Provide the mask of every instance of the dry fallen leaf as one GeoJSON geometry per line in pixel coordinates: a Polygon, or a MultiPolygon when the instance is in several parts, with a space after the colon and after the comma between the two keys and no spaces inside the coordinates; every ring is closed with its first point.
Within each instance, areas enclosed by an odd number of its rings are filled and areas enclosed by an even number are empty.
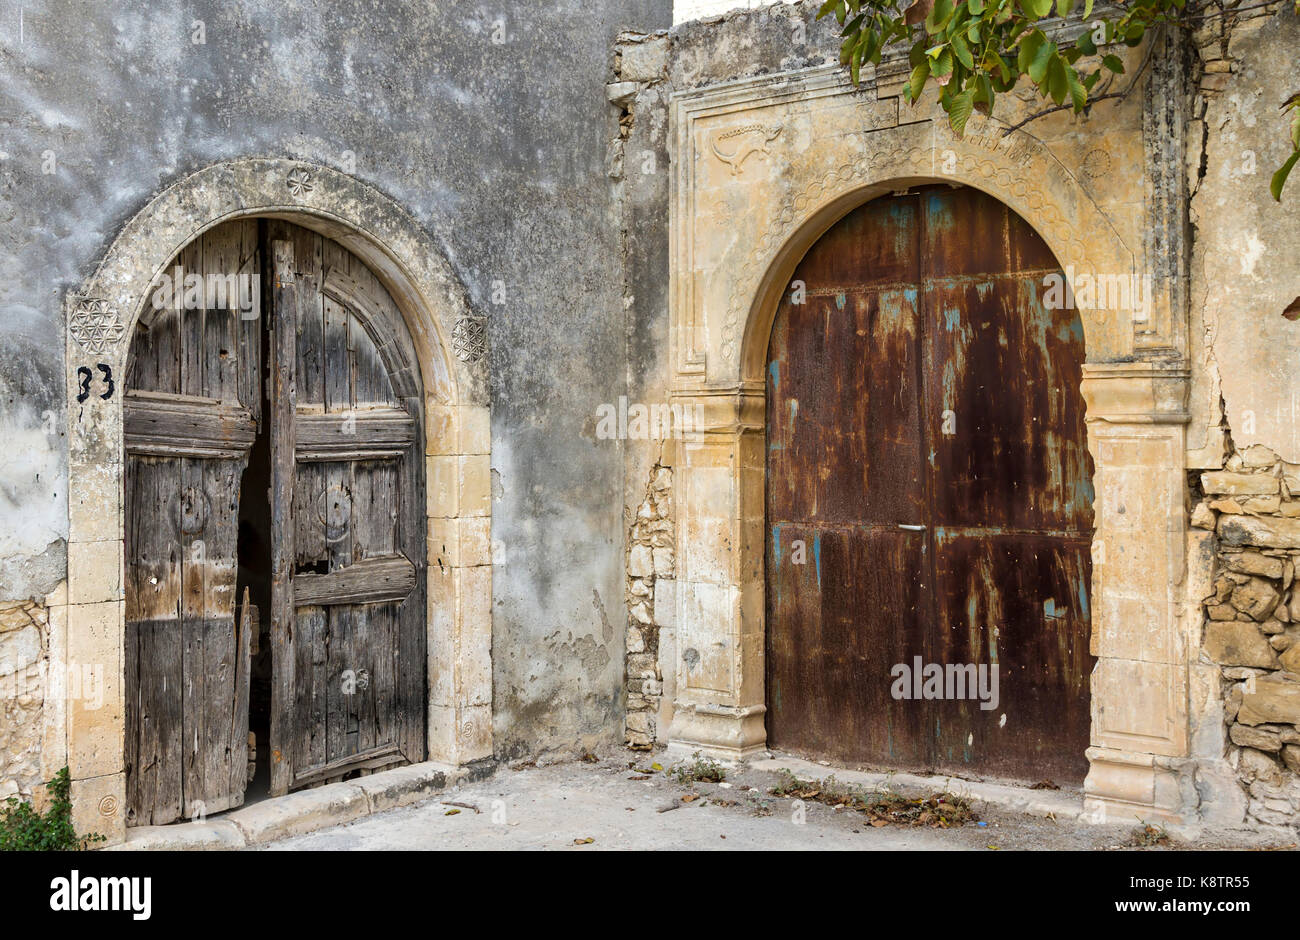
{"type": "Polygon", "coordinates": [[[594,843],[594,838],[588,837],[589,838],[574,839],[573,845],[585,845],[594,843]]]}

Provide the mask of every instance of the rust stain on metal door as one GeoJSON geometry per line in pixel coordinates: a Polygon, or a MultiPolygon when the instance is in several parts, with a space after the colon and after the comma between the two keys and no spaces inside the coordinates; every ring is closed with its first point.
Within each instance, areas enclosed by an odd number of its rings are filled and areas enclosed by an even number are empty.
{"type": "Polygon", "coordinates": [[[854,763],[1078,782],[1086,771],[1089,718],[1089,590],[1092,484],[1079,384],[1085,349],[1078,311],[1045,309],[1043,277],[1059,269],[1044,241],[1009,209],[977,190],[936,187],[868,203],[841,220],[808,252],[792,279],[806,284],[806,302],[795,304],[788,293],[774,325],[769,349],[767,491],[767,639],[768,739],[772,746],[854,763]],[[918,659],[942,670],[938,691],[910,678],[918,659]],[[909,667],[905,692],[921,691],[921,698],[899,697],[899,665],[909,667]]]}

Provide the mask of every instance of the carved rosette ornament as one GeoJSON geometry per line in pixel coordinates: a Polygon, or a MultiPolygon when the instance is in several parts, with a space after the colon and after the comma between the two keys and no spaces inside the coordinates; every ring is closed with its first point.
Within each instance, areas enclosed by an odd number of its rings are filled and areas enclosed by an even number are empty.
{"type": "Polygon", "coordinates": [[[461,361],[470,364],[476,363],[483,358],[486,352],[486,317],[467,315],[460,318],[453,329],[452,338],[452,347],[454,355],[461,361]]]}
{"type": "Polygon", "coordinates": [[[78,301],[69,321],[69,331],[79,346],[91,353],[101,354],[117,346],[124,334],[125,329],[117,312],[110,307],[107,301],[96,298],[83,298],[78,301]]]}
{"type": "Polygon", "coordinates": [[[296,197],[301,198],[313,191],[314,187],[310,173],[302,167],[295,167],[287,176],[286,184],[292,195],[296,197]]]}

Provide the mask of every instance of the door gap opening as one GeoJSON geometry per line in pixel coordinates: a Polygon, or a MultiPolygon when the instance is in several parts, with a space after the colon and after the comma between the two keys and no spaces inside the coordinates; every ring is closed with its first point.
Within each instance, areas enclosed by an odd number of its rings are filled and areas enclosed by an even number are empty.
{"type": "MultiPolygon", "coordinates": [[[[249,689],[249,742],[250,772],[243,805],[259,802],[270,796],[270,728],[272,703],[271,578],[271,552],[275,534],[272,530],[270,508],[271,460],[268,417],[271,413],[270,381],[262,381],[260,414],[255,438],[240,486],[237,556],[237,597],[241,605],[247,586],[253,611],[250,621],[254,630],[249,689]]],[[[269,362],[270,349],[266,310],[258,310],[261,369],[269,362]]],[[[261,297],[268,297],[264,283],[261,297]]]]}

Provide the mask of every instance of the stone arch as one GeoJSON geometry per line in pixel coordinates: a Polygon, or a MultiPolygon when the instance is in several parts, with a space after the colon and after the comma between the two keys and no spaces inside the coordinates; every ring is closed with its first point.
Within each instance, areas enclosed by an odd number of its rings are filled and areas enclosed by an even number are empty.
{"type": "Polygon", "coordinates": [[[123,399],[98,385],[85,397],[78,369],[105,367],[114,377],[124,377],[132,336],[157,276],[185,246],[218,224],[245,217],[279,218],[309,228],[343,245],[369,267],[395,300],[413,349],[390,351],[406,361],[411,388],[421,388],[424,395],[429,579],[429,689],[428,754],[432,760],[457,765],[491,755],[490,570],[489,430],[483,318],[475,316],[458,281],[434,241],[404,209],[373,187],[328,167],[284,159],[258,158],[215,164],[186,177],[159,193],[122,228],[89,278],[65,300],[69,519],[66,664],[103,664],[105,683],[104,703],[93,710],[70,698],[55,719],[65,737],[78,827],[120,839],[124,834],[123,529],[123,399]]]}
{"type": "MultiPolygon", "coordinates": [[[[926,183],[965,184],[989,194],[1013,210],[1042,236],[1068,275],[1077,279],[1080,273],[1139,276],[1139,261],[1071,173],[1037,140],[1024,134],[1004,141],[974,133],[966,139],[949,141],[954,157],[951,173],[918,172],[935,161],[932,147],[903,146],[905,127],[878,133],[901,138],[897,146],[884,145],[861,162],[834,168],[799,191],[786,196],[743,267],[743,282],[733,294],[721,329],[723,361],[737,362],[740,382],[761,380],[767,341],[781,292],[804,253],[837,221],[854,208],[886,193],[926,183]],[[985,141],[991,142],[993,153],[981,149],[985,141]],[[1019,166],[1014,173],[1010,161],[1019,166]]],[[[1134,310],[1083,309],[1082,314],[1090,362],[1111,362],[1132,356],[1134,310]]]]}

